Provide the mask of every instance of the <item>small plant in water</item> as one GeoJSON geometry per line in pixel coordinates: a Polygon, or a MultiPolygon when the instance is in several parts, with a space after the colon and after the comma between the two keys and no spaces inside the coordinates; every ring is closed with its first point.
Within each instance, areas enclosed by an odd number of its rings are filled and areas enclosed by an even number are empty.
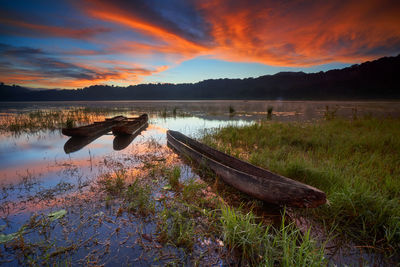
{"type": "Polygon", "coordinates": [[[233,115],[235,113],[235,109],[230,105],[229,107],[229,111],[230,115],[233,115]]]}
{"type": "Polygon", "coordinates": [[[267,110],[267,118],[270,119],[271,119],[273,110],[273,107],[271,106],[269,106],[267,110]]]}
{"type": "Polygon", "coordinates": [[[190,251],[193,249],[195,232],[194,226],[194,222],[190,219],[177,211],[173,211],[168,209],[164,209],[160,214],[160,220],[157,226],[158,237],[158,241],[162,243],[170,243],[180,247],[186,248],[190,251]]]}
{"type": "Polygon", "coordinates": [[[337,107],[332,110],[330,110],[328,105],[327,104],[326,109],[323,116],[326,120],[332,120],[336,118],[336,114],[338,109],[338,107],[337,107]]]}
{"type": "Polygon", "coordinates": [[[138,179],[133,184],[129,185],[125,193],[125,199],[128,203],[128,210],[131,212],[137,212],[142,215],[146,216],[150,214],[155,212],[155,204],[151,196],[151,187],[139,184],[138,179]]]}
{"type": "Polygon", "coordinates": [[[181,175],[181,171],[179,167],[177,166],[176,166],[171,170],[169,171],[167,175],[169,183],[174,190],[179,190],[180,185],[179,180],[179,179],[181,175]]]}

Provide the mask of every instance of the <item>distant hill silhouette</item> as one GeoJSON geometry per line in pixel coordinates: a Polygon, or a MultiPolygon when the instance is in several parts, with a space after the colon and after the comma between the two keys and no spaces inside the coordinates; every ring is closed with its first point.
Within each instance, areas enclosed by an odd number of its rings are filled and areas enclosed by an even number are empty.
{"type": "Polygon", "coordinates": [[[276,99],[301,100],[340,100],[363,99],[400,99],[400,55],[393,57],[387,57],[338,70],[332,70],[325,72],[311,73],[307,74],[302,72],[281,72],[274,75],[267,75],[256,78],[236,79],[211,79],[192,84],[188,83],[180,84],[142,84],[124,87],[97,85],[75,90],[31,90],[18,86],[11,86],[0,83],[0,101],[34,101],[101,100],[200,100],[223,99],[265,99],[272,100],[276,99]]]}

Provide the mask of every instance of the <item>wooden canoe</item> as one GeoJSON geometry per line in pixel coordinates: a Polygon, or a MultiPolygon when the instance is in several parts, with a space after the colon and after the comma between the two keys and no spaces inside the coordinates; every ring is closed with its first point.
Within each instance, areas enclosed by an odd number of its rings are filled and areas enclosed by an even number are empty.
{"type": "Polygon", "coordinates": [[[187,157],[203,167],[209,168],[213,171],[228,184],[245,193],[261,200],[278,205],[285,205],[291,207],[306,207],[311,208],[326,204],[326,194],[318,189],[294,180],[287,178],[238,159],[221,152],[188,137],[178,132],[169,130],[167,133],[167,141],[168,145],[182,155],[187,157]]]}
{"type": "Polygon", "coordinates": [[[147,127],[148,118],[148,114],[143,114],[137,118],[131,120],[131,119],[125,121],[117,125],[112,128],[112,131],[114,135],[133,135],[137,132],[140,132],[143,128],[147,127]]]}
{"type": "Polygon", "coordinates": [[[126,117],[122,116],[118,116],[111,118],[107,119],[104,121],[100,122],[96,122],[92,124],[84,126],[72,128],[62,128],[62,132],[64,135],[71,136],[76,136],[85,137],[94,136],[104,133],[102,134],[109,132],[112,128],[113,127],[119,123],[127,119],[126,117]]]}

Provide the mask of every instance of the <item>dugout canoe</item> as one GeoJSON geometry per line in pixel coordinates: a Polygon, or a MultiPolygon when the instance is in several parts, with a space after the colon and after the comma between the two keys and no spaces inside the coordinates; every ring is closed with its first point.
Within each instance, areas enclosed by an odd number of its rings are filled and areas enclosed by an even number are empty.
{"type": "Polygon", "coordinates": [[[140,132],[143,129],[147,127],[148,120],[148,116],[147,114],[143,114],[137,118],[132,119],[128,119],[117,125],[112,128],[112,131],[114,135],[135,135],[136,132],[140,132]]]}
{"type": "Polygon", "coordinates": [[[95,136],[103,133],[103,134],[108,132],[115,126],[119,123],[127,119],[126,117],[122,116],[117,116],[115,117],[106,119],[105,121],[100,122],[96,122],[92,124],[84,126],[72,128],[62,128],[62,133],[67,136],[77,136],[84,137],[95,136]]]}
{"type": "Polygon", "coordinates": [[[222,179],[228,184],[245,193],[266,202],[278,205],[285,205],[289,207],[303,207],[312,208],[317,207],[326,203],[326,194],[320,190],[311,186],[305,184],[274,173],[238,159],[221,152],[188,137],[179,132],[170,130],[167,133],[167,144],[179,153],[195,162],[201,166],[212,170],[222,179]]]}

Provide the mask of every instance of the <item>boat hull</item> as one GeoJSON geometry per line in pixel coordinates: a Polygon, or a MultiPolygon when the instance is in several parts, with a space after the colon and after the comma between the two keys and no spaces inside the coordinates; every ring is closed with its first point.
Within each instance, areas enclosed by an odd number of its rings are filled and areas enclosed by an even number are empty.
{"type": "Polygon", "coordinates": [[[306,207],[310,208],[317,207],[326,203],[326,194],[318,189],[294,180],[284,177],[235,158],[198,142],[176,131],[167,131],[167,137],[168,145],[181,154],[186,156],[201,166],[212,170],[228,184],[245,193],[261,200],[278,205],[284,205],[292,207],[306,207]]]}
{"type": "Polygon", "coordinates": [[[120,124],[112,128],[112,131],[114,135],[134,135],[138,132],[147,127],[148,119],[148,114],[144,114],[139,117],[131,121],[127,121],[120,124]]]}
{"type": "Polygon", "coordinates": [[[62,128],[62,133],[67,136],[76,137],[88,137],[106,133],[110,131],[116,125],[120,123],[127,118],[122,116],[117,116],[117,117],[106,119],[106,120],[102,122],[98,122],[88,125],[80,127],[72,128],[62,128]]]}

